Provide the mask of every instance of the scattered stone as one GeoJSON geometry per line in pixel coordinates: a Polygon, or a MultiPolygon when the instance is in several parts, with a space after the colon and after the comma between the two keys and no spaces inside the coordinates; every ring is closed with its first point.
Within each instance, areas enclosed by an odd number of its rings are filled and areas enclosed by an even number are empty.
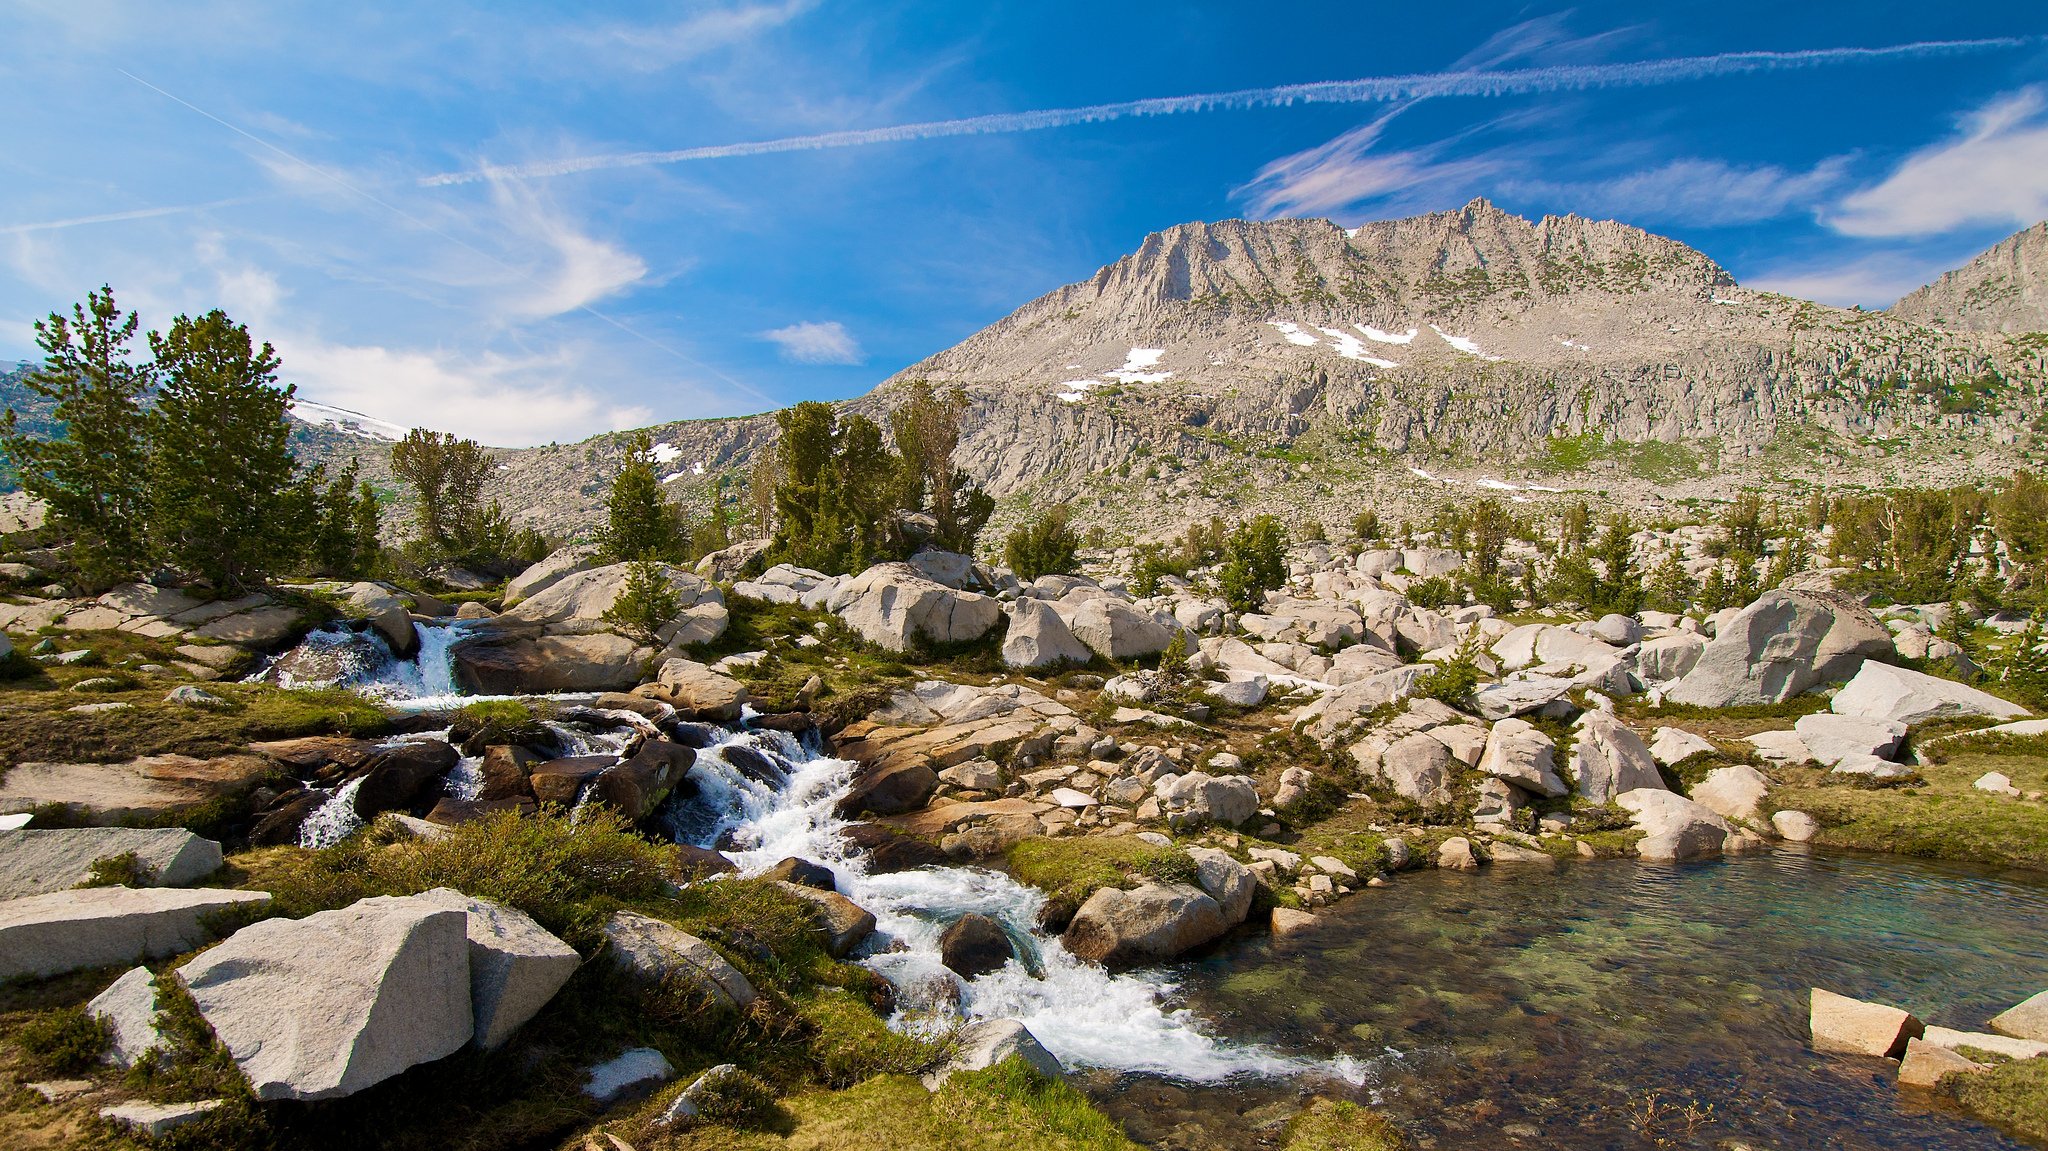
{"type": "Polygon", "coordinates": [[[661,983],[674,979],[712,1004],[735,1010],[743,1009],[754,1001],[757,994],[745,977],[708,944],[672,925],[634,912],[613,912],[603,931],[614,964],[642,982],[661,983]]]}
{"type": "Polygon", "coordinates": [[[600,1104],[608,1105],[629,1097],[646,1095],[676,1077],[675,1069],[657,1049],[644,1047],[630,1049],[611,1060],[587,1069],[583,1093],[600,1104]]]}
{"type": "Polygon", "coordinates": [[[195,1102],[161,1103],[134,1101],[102,1107],[98,1113],[100,1118],[149,1138],[157,1138],[204,1118],[224,1104],[222,1100],[210,1099],[195,1102]]]}
{"type": "Polygon", "coordinates": [[[872,933],[877,923],[874,915],[835,891],[824,891],[789,883],[780,883],[780,888],[787,893],[812,904],[816,909],[826,938],[826,949],[833,958],[844,958],[872,933]]]}
{"type": "Polygon", "coordinates": [[[205,923],[213,913],[268,901],[267,893],[216,889],[133,889],[118,886],[47,893],[0,902],[0,980],[28,976],[41,978],[90,967],[108,967],[167,957],[198,947],[215,937],[205,923]]]}
{"type": "Polygon", "coordinates": [[[1794,726],[1795,731],[1813,759],[1831,767],[1848,760],[1872,757],[1891,760],[1907,734],[1907,724],[1893,720],[1857,715],[1815,713],[1799,717],[1794,726]]]}
{"type": "Polygon", "coordinates": [[[1325,873],[1349,883],[1356,883],[1359,877],[1354,870],[1342,861],[1330,856],[1315,856],[1310,858],[1309,862],[1325,873]]]}
{"type": "Polygon", "coordinates": [[[1302,934],[1314,929],[1320,921],[1317,916],[1309,912],[1285,907],[1276,907],[1271,911],[1270,929],[1273,937],[1283,939],[1302,934]]]}
{"type": "Polygon", "coordinates": [[[1929,1044],[1953,1050],[1969,1047],[2014,1060],[2037,1058],[2048,1054],[2048,1042],[2011,1037],[2006,1035],[1964,1031],[1934,1026],[1927,1026],[1921,1039],[1929,1044]]]}
{"type": "Polygon", "coordinates": [[[1190,772],[1184,775],[1166,775],[1159,777],[1154,786],[1154,792],[1166,817],[1176,827],[1196,827],[1210,823],[1231,826],[1242,824],[1257,814],[1259,805],[1256,787],[1248,776],[1217,777],[1201,772],[1190,772]]]}
{"type": "Polygon", "coordinates": [[[468,1044],[474,1033],[465,915],[418,897],[375,897],[299,920],[273,919],[255,923],[176,970],[199,1010],[249,1080],[258,1100],[315,1100],[345,1097],[419,1064],[442,1058],[468,1044]]]}
{"type": "Polygon", "coordinates": [[[1977,790],[2014,797],[2019,796],[2020,792],[2013,786],[2009,777],[2000,772],[1989,772],[1975,780],[1973,786],[1977,790]]]}
{"type": "Polygon", "coordinates": [[[136,967],[126,973],[87,1004],[87,1013],[106,1022],[112,1034],[111,1045],[102,1060],[124,1067],[131,1066],[151,1050],[163,1046],[164,1038],[157,1026],[158,1006],[153,974],[145,967],[136,967]]]}
{"type": "Polygon", "coordinates": [[[1666,766],[1673,766],[1695,755],[1718,752],[1716,746],[1703,737],[1683,729],[1668,726],[1657,728],[1648,746],[1652,756],[1657,763],[1666,766]]]}
{"type": "Polygon", "coordinates": [[[971,912],[950,924],[939,939],[943,965],[966,979],[973,979],[1000,969],[1014,957],[1013,945],[1000,923],[991,917],[971,912]]]}
{"type": "Polygon", "coordinates": [[[1453,870],[1476,870],[1481,865],[1470,840],[1462,836],[1457,836],[1446,840],[1439,846],[1436,858],[1437,868],[1453,870]]]}
{"type": "Polygon", "coordinates": [[[228,702],[221,697],[196,686],[186,684],[174,688],[164,697],[165,702],[185,706],[214,709],[228,706],[228,702]]]}
{"type": "Polygon", "coordinates": [[[2026,709],[1978,689],[1957,682],[1873,661],[1866,661],[1856,675],[1831,701],[1831,710],[1838,715],[1867,717],[1912,725],[1937,718],[1980,715],[2002,720],[2020,719],[2028,715],[2026,709]]]}
{"type": "Polygon", "coordinates": [[[984,1070],[1013,1056],[1021,1058],[1037,1072],[1049,1078],[1060,1079],[1065,1077],[1065,1068],[1037,1039],[1023,1023],[1017,1020],[1004,1018],[986,1020],[968,1025],[956,1033],[954,1053],[947,1063],[924,1076],[923,1083],[929,1090],[937,1091],[954,1072],[984,1070]]]}
{"type": "Polygon", "coordinates": [[[1770,780],[1754,767],[1745,763],[1713,769],[1692,789],[1690,799],[1725,819],[1755,822],[1759,816],[1760,807],[1770,787],[1770,780]]]}
{"type": "Polygon", "coordinates": [[[2048,1042],[2048,991],[2044,991],[1991,1019],[1989,1025],[1993,1031],[2016,1038],[2048,1042]]]}
{"type": "Polygon", "coordinates": [[[1975,1063],[1951,1049],[1933,1044],[1919,1038],[1907,1039],[1897,1077],[1899,1085],[1932,1090],[1944,1076],[1951,1074],[1975,1074],[1989,1069],[1988,1065],[1975,1063]]]}
{"type": "Polygon", "coordinates": [[[0,901],[72,889],[86,881],[96,861],[132,853],[151,886],[177,886],[198,882],[219,870],[223,860],[220,844],[181,828],[106,828],[0,830],[0,901]]]}
{"type": "Polygon", "coordinates": [[[1532,724],[1518,718],[1505,718],[1494,724],[1478,764],[1479,770],[1539,796],[1562,797],[1571,790],[1555,770],[1555,743],[1532,724]]]}
{"type": "Polygon", "coordinates": [[[1810,814],[1794,810],[1781,810],[1772,815],[1771,824],[1779,835],[1789,842],[1802,843],[1810,842],[1818,836],[1821,830],[1819,822],[1810,814]]]}
{"type": "Polygon", "coordinates": [[[1579,794],[1593,804],[1605,804],[1626,792],[1642,789],[1664,789],[1664,783],[1650,750],[1634,732],[1612,716],[1596,711],[1586,713],[1579,721],[1580,734],[1573,747],[1572,766],[1579,794]]]}
{"type": "Polygon", "coordinates": [[[1861,1001],[1814,987],[1811,992],[1810,1029],[1814,1049],[1819,1051],[1893,1058],[1902,1054],[1909,1039],[1918,1038],[1924,1033],[1924,1025],[1910,1013],[1899,1008],[1861,1001]]]}
{"type": "Polygon", "coordinates": [[[782,860],[762,874],[764,878],[801,886],[821,891],[837,891],[836,877],[830,868],[798,857],[789,857],[782,860]]]}
{"type": "MultiPolygon", "coordinates": [[[[672,1100],[669,1106],[655,1122],[660,1127],[686,1126],[698,1120],[704,1100],[728,1079],[743,1074],[736,1064],[715,1065],[702,1074],[672,1100]]],[[[607,1132],[608,1137],[615,1145],[615,1151],[633,1151],[607,1132]]]]}

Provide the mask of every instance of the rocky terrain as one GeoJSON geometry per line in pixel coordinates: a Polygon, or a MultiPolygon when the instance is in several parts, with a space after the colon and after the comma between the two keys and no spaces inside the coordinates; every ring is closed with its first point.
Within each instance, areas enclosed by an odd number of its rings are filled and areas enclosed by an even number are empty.
{"type": "Polygon", "coordinates": [[[1946,273],[1935,282],[1908,294],[1890,309],[1891,314],[1907,320],[1958,330],[2018,335],[2048,331],[2048,221],[2008,237],[1961,268],[1946,273]]]}

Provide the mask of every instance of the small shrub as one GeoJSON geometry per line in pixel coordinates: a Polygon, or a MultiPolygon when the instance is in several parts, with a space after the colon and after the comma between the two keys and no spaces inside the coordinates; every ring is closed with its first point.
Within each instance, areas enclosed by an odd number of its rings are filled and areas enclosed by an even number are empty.
{"type": "Polygon", "coordinates": [[[766,1081],[748,1072],[735,1070],[710,1079],[695,1099],[701,1122],[740,1128],[764,1128],[777,1112],[775,1092],[766,1081]]]}
{"type": "Polygon", "coordinates": [[[1044,575],[1073,574],[1079,570],[1078,554],[1080,539],[1071,527],[1071,511],[1061,504],[1046,510],[1033,521],[1017,526],[1006,539],[1004,549],[1005,562],[1020,579],[1028,582],[1044,575]]]}
{"type": "Polygon", "coordinates": [[[1432,608],[1463,602],[1463,596],[1456,581],[1446,576],[1433,576],[1412,582],[1404,595],[1412,604],[1432,608]]]}
{"type": "Polygon", "coordinates": [[[97,859],[91,865],[86,879],[76,886],[83,888],[92,888],[117,886],[138,887],[150,886],[156,876],[155,869],[144,863],[133,851],[97,859]]]}
{"type": "Polygon", "coordinates": [[[32,1017],[15,1031],[14,1039],[29,1064],[43,1075],[73,1075],[91,1069],[112,1044],[112,1028],[105,1020],[89,1015],[81,1005],[42,1012],[32,1017]]]}
{"type": "Polygon", "coordinates": [[[627,637],[644,646],[659,646],[659,632],[680,614],[683,606],[679,595],[669,582],[663,565],[650,561],[635,561],[628,564],[624,582],[613,605],[603,614],[602,619],[627,637]]]}

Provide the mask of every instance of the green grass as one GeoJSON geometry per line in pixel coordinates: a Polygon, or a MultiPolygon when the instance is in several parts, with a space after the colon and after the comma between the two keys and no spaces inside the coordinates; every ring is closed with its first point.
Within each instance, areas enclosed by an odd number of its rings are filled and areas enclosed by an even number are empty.
{"type": "Polygon", "coordinates": [[[2048,870],[2048,808],[2039,803],[1980,792],[1971,785],[1986,772],[2003,772],[2022,790],[2048,790],[2048,757],[1992,754],[1968,750],[1920,765],[1921,784],[1912,787],[1876,788],[1843,783],[1812,769],[1782,769],[1784,784],[1769,794],[1771,808],[1806,811],[1822,824],[1822,844],[1931,858],[1988,863],[2048,870]]]}
{"type": "Polygon", "coordinates": [[[1192,858],[1177,848],[1160,847],[1132,837],[1031,837],[1013,846],[1007,857],[1013,877],[1046,893],[1051,903],[1075,910],[1094,892],[1105,887],[1129,888],[1146,879],[1185,883],[1194,882],[1195,870],[1192,858]]]}
{"type": "Polygon", "coordinates": [[[1285,1151],[1402,1151],[1408,1144],[1399,1128],[1381,1115],[1352,1103],[1318,1098],[1288,1123],[1285,1151]]]}
{"type": "Polygon", "coordinates": [[[94,669],[46,669],[43,675],[0,685],[0,764],[27,762],[117,762],[145,755],[180,754],[205,758],[242,752],[251,741],[320,734],[379,735],[388,730],[389,720],[381,710],[359,696],[340,690],[290,691],[268,685],[212,683],[205,689],[227,702],[222,708],[199,708],[164,702],[165,693],[182,680],[150,676],[137,677],[134,688],[85,696],[64,689],[71,683],[94,676],[94,669]],[[121,710],[82,714],[67,710],[79,704],[114,701],[132,704],[121,710]]]}
{"type": "Polygon", "coordinates": [[[1981,1073],[1948,1075],[1941,1080],[1940,1088],[1955,1097],[1961,1104],[1987,1121],[2037,1142],[2048,1142],[2048,1058],[2035,1058],[2001,1064],[1981,1073]]]}
{"type": "Polygon", "coordinates": [[[52,1076],[76,1075],[93,1067],[112,1042],[111,1026],[89,1014],[81,1007],[71,1006],[48,1010],[34,1015],[16,1029],[11,1037],[36,1072],[52,1076]]]}

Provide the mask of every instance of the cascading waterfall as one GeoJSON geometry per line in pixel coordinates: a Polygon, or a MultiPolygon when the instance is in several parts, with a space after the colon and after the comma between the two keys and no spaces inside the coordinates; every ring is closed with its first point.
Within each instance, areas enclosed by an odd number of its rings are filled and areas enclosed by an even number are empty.
{"type": "Polygon", "coordinates": [[[877,916],[877,930],[861,962],[892,981],[903,1007],[894,1024],[907,1029],[927,1028],[951,1015],[953,1002],[970,1018],[1017,1017],[1063,1062],[1211,1082],[1246,1076],[1328,1075],[1362,1083],[1365,1067],[1350,1060],[1314,1063],[1212,1039],[1191,1012],[1169,1006],[1175,987],[1159,974],[1114,974],[1075,958],[1035,926],[1043,894],[991,869],[938,867],[871,876],[862,857],[848,850],[835,809],[857,767],[850,761],[815,755],[783,732],[742,730],[700,753],[691,775],[698,794],[670,805],[665,814],[676,838],[700,846],[721,846],[743,875],[760,873],[786,857],[801,857],[832,869],[840,892],[877,916]],[[939,939],[947,924],[972,911],[1001,922],[1024,960],[973,980],[962,980],[941,963],[939,939]],[[782,786],[733,764],[765,757],[788,777],[782,786]]]}
{"type": "MultiPolygon", "coordinates": [[[[958,1017],[1020,1019],[1055,1054],[1070,1065],[1162,1074],[1193,1082],[1215,1082],[1239,1077],[1328,1076],[1363,1083],[1367,1068],[1345,1057],[1326,1062],[1288,1058],[1262,1048],[1224,1043],[1205,1033],[1193,1012],[1171,1006],[1176,986],[1160,972],[1114,974],[1077,959],[1035,926],[1044,895],[994,870],[972,867],[936,867],[874,876],[840,836],[847,823],[833,814],[858,765],[817,753],[786,733],[740,728],[700,751],[690,774],[695,794],[673,798],[659,815],[677,841],[723,850],[743,874],[757,874],[792,855],[822,864],[833,871],[839,891],[877,916],[877,928],[860,961],[898,987],[899,1014],[892,1024],[906,1030],[931,1029],[958,1017]],[[1021,960],[973,980],[962,980],[941,963],[939,940],[947,924],[972,911],[1002,922],[1021,960]]],[[[409,661],[384,656],[373,668],[342,662],[343,678],[330,682],[408,712],[446,710],[493,697],[463,696],[453,674],[452,648],[468,634],[465,623],[415,624],[419,652],[409,661]]],[[[620,755],[645,723],[640,717],[599,713],[623,721],[624,730],[594,731],[573,721],[544,720],[562,755],[620,755]]],[[[357,830],[353,781],[339,789],[306,823],[300,842],[325,847],[357,830]]],[[[457,798],[473,795],[481,783],[478,761],[465,756],[443,784],[457,798]]],[[[374,651],[382,640],[338,631],[315,642],[336,645],[345,640],[374,651]]],[[[538,697],[581,704],[589,695],[538,697]]]]}

